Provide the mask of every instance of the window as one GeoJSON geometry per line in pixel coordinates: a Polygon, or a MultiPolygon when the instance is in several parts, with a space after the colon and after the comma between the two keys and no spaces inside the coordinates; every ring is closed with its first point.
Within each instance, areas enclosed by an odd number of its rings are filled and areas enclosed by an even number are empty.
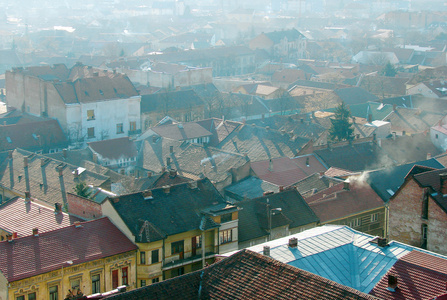
{"type": "Polygon", "coordinates": [[[100,293],[100,274],[96,274],[92,276],[92,294],[99,293],[100,293]]]}
{"type": "Polygon", "coordinates": [[[438,134],[435,134],[435,138],[438,139],[438,134]]]}
{"type": "Polygon", "coordinates": [[[152,283],[156,283],[159,282],[159,277],[155,278],[153,278],[152,281],[152,283]]]}
{"type": "Polygon", "coordinates": [[[113,289],[117,288],[119,284],[118,281],[118,270],[113,270],[112,273],[112,289],[113,289]]]}
{"type": "Polygon", "coordinates": [[[93,127],[91,127],[87,129],[87,132],[88,138],[94,138],[95,136],[95,128],[93,127]]]}
{"type": "Polygon", "coordinates": [[[70,282],[71,290],[75,292],[80,288],[81,278],[75,278],[77,279],[70,280],[70,282]]]}
{"type": "Polygon", "coordinates": [[[16,297],[16,300],[25,300],[25,296],[23,295],[16,297]]]}
{"type": "Polygon", "coordinates": [[[34,292],[29,294],[28,295],[28,300],[36,300],[36,293],[34,292]]]}
{"type": "Polygon", "coordinates": [[[160,262],[159,261],[159,250],[157,249],[158,250],[153,250],[151,253],[151,262],[152,264],[160,262]]]}
{"type": "Polygon", "coordinates": [[[53,286],[49,288],[49,300],[58,300],[58,286],[53,286]]]}
{"type": "Polygon", "coordinates": [[[221,216],[221,223],[223,223],[227,222],[232,221],[232,214],[230,213],[226,214],[225,214],[221,216]]]}
{"type": "Polygon", "coordinates": [[[228,230],[221,231],[219,232],[220,244],[223,244],[228,243],[232,241],[232,230],[230,229],[228,230]]]}
{"type": "Polygon", "coordinates": [[[123,133],[124,132],[123,129],[123,123],[118,123],[116,126],[116,133],[119,134],[123,133]]]}
{"type": "Polygon", "coordinates": [[[361,224],[361,220],[358,218],[355,219],[350,222],[350,227],[352,228],[359,227],[361,224]]]}
{"type": "Polygon", "coordinates": [[[142,265],[146,264],[146,253],[144,252],[140,252],[140,264],[144,264],[142,265]]]}
{"type": "Polygon", "coordinates": [[[140,287],[146,286],[146,280],[140,280],[140,287]]]}
{"type": "Polygon", "coordinates": [[[181,241],[173,242],[171,245],[171,254],[183,253],[182,252],[184,251],[184,242],[182,239],[181,241]]]}
{"type": "Polygon", "coordinates": [[[179,276],[184,274],[184,267],[180,267],[182,268],[173,269],[171,272],[171,277],[174,277],[179,276]]]}
{"type": "Polygon", "coordinates": [[[128,285],[128,267],[123,267],[122,270],[122,285],[128,285]]]}
{"type": "Polygon", "coordinates": [[[422,213],[421,217],[424,219],[428,219],[428,192],[425,192],[423,197],[422,206],[422,213]]]}
{"type": "Polygon", "coordinates": [[[202,244],[202,237],[200,236],[196,236],[192,238],[195,239],[195,248],[201,248],[202,244]]]}
{"type": "Polygon", "coordinates": [[[128,130],[132,131],[135,131],[136,129],[136,123],[137,122],[133,121],[131,122],[130,123],[130,129],[128,130]]]}
{"type": "Polygon", "coordinates": [[[375,213],[371,215],[371,222],[375,222],[378,221],[378,213],[375,213]]]}
{"type": "Polygon", "coordinates": [[[95,118],[94,110],[87,110],[87,118],[88,122],[90,120],[94,120],[95,118]]]}

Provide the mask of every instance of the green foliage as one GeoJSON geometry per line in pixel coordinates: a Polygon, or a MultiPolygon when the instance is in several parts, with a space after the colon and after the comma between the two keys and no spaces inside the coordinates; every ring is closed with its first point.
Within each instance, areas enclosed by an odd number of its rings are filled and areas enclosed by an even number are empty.
{"type": "Polygon", "coordinates": [[[73,189],[75,193],[79,196],[86,198],[90,198],[90,197],[92,193],[89,189],[90,189],[88,185],[83,181],[82,181],[77,184],[76,185],[73,189]]]}
{"type": "Polygon", "coordinates": [[[352,124],[349,123],[349,118],[351,117],[351,113],[348,107],[342,102],[336,109],[334,119],[330,119],[332,124],[329,130],[329,135],[331,140],[336,141],[348,140],[352,138],[353,132],[352,124]]]}
{"type": "Polygon", "coordinates": [[[397,71],[393,65],[388,61],[388,62],[384,67],[382,70],[382,74],[388,77],[394,77],[397,73],[397,71]]]}

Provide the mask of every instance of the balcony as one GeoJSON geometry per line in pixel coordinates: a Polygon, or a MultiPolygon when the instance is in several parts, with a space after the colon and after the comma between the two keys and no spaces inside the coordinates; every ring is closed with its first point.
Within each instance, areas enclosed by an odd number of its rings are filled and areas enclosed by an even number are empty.
{"type": "MultiPolygon", "coordinates": [[[[181,256],[177,255],[173,260],[166,262],[166,260],[163,262],[162,269],[164,271],[175,268],[201,261],[202,260],[202,256],[201,252],[197,254],[196,255],[187,257],[182,259],[178,258],[181,256]]],[[[205,259],[213,258],[214,256],[218,254],[216,250],[218,249],[211,249],[215,251],[206,252],[205,255],[205,259]]]]}

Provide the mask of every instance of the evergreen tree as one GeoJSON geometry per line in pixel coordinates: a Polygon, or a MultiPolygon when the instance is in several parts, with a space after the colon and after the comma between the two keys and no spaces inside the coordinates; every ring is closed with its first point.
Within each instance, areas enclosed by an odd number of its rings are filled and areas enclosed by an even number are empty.
{"type": "Polygon", "coordinates": [[[351,117],[351,113],[348,107],[347,107],[343,101],[336,109],[334,119],[330,119],[332,124],[329,130],[329,135],[331,140],[336,141],[348,140],[352,138],[353,132],[352,124],[349,123],[349,118],[351,117]]]}
{"type": "Polygon", "coordinates": [[[382,74],[385,76],[390,77],[394,77],[397,73],[397,71],[393,65],[388,61],[388,62],[384,67],[382,70],[382,74]]]}
{"type": "Polygon", "coordinates": [[[92,193],[90,190],[89,186],[83,181],[82,181],[77,184],[76,185],[73,189],[77,195],[85,198],[89,198],[90,197],[92,193]]]}

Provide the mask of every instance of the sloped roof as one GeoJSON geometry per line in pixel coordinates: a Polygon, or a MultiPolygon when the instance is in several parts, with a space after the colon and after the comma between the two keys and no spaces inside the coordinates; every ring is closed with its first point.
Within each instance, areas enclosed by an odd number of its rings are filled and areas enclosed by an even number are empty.
{"type": "Polygon", "coordinates": [[[304,38],[304,37],[298,30],[294,29],[290,29],[290,30],[277,31],[265,33],[264,34],[276,44],[279,44],[285,37],[289,42],[291,41],[295,41],[304,38]]]}
{"type": "Polygon", "coordinates": [[[244,179],[225,188],[225,192],[231,194],[233,198],[235,197],[240,198],[236,200],[242,200],[246,198],[252,199],[263,196],[264,192],[268,192],[270,191],[275,192],[279,192],[279,186],[276,185],[263,180],[256,177],[251,176],[244,179]]]}
{"type": "Polygon", "coordinates": [[[441,185],[440,174],[447,173],[447,168],[437,170],[430,170],[413,176],[414,180],[418,183],[423,187],[431,187],[434,192],[430,195],[447,214],[447,199],[443,195],[441,189],[441,185]]]}
{"type": "Polygon", "coordinates": [[[392,241],[385,247],[381,247],[371,241],[375,238],[370,235],[356,231],[346,226],[332,225],[325,225],[296,234],[247,248],[261,254],[265,245],[270,246],[270,256],[284,263],[313,273],[365,293],[370,292],[394,264],[405,255],[416,249],[415,247],[392,241]],[[295,236],[298,240],[298,248],[288,247],[288,240],[295,236]]]}
{"type": "Polygon", "coordinates": [[[363,142],[361,143],[353,143],[352,145],[332,146],[328,150],[328,148],[313,151],[314,153],[320,157],[327,166],[340,168],[353,171],[361,171],[381,168],[387,166],[392,163],[392,160],[385,154],[383,150],[374,143],[370,142],[363,142]]]}
{"type": "Polygon", "coordinates": [[[344,189],[344,183],[340,183],[326,189],[320,191],[306,198],[306,201],[318,217],[321,223],[329,222],[338,219],[343,218],[362,213],[366,211],[379,208],[384,206],[383,202],[370,186],[361,182],[352,181],[349,185],[349,190],[344,189]]]}
{"type": "Polygon", "coordinates": [[[195,91],[191,89],[192,90],[183,90],[168,92],[161,92],[152,94],[142,95],[141,104],[141,114],[157,111],[169,110],[182,109],[189,109],[192,107],[205,105],[201,98],[197,95],[195,91]]]}
{"type": "Polygon", "coordinates": [[[374,101],[378,100],[378,97],[368,92],[362,88],[358,87],[351,87],[347,88],[343,88],[334,90],[334,91],[340,99],[348,105],[364,103],[370,101],[374,101]]]}
{"type": "Polygon", "coordinates": [[[225,204],[225,200],[223,198],[207,178],[197,181],[197,189],[186,183],[171,186],[168,191],[164,188],[151,189],[152,194],[151,198],[145,200],[143,192],[134,193],[110,198],[110,202],[121,218],[135,237],[136,241],[149,242],[159,240],[161,235],[153,236],[153,239],[147,240],[145,236],[141,234],[142,226],[142,222],[146,221],[150,222],[157,231],[166,235],[172,235],[193,230],[198,229],[201,224],[203,215],[200,213],[205,209],[218,203],[225,204]]]}
{"type": "MultiPolygon", "coordinates": [[[[393,106],[388,104],[383,105],[383,104],[377,102],[373,102],[369,101],[369,102],[357,104],[350,105],[349,108],[353,117],[359,117],[364,118],[368,120],[370,114],[372,118],[372,121],[377,120],[383,120],[386,116],[390,114],[393,109],[393,106]]],[[[335,109],[330,109],[327,111],[335,111],[335,109]]]]}
{"type": "Polygon", "coordinates": [[[211,146],[217,146],[221,142],[226,139],[228,135],[229,135],[235,130],[243,124],[238,122],[220,119],[214,118],[210,118],[212,119],[207,119],[195,122],[200,125],[210,132],[212,133],[209,144],[211,146]]]}
{"type": "Polygon", "coordinates": [[[275,130],[252,126],[245,125],[240,127],[218,146],[223,150],[239,153],[247,153],[247,154],[251,161],[263,160],[285,156],[294,157],[299,150],[309,139],[299,137],[293,140],[290,139],[289,135],[283,134],[275,130]]]}
{"type": "Polygon", "coordinates": [[[19,238],[20,237],[32,235],[32,230],[37,227],[40,233],[46,232],[72,225],[76,221],[82,221],[82,219],[62,212],[55,214],[54,209],[35,201],[25,202],[25,199],[17,197],[0,206],[0,228],[10,233],[16,232],[19,238]]]}
{"type": "Polygon", "coordinates": [[[29,150],[36,150],[44,148],[46,151],[50,148],[62,148],[67,146],[68,142],[57,120],[42,120],[35,122],[21,122],[16,124],[0,126],[0,151],[12,150],[17,148],[21,148],[29,150]]]}
{"type": "Polygon", "coordinates": [[[279,186],[288,186],[299,181],[316,172],[323,172],[328,169],[313,155],[306,155],[304,156],[298,157],[291,159],[287,157],[272,159],[272,169],[270,169],[270,160],[259,161],[251,163],[251,166],[256,176],[263,180],[270,182],[279,186]]]}
{"type": "Polygon", "coordinates": [[[215,182],[220,182],[231,176],[229,172],[231,168],[237,168],[244,165],[248,162],[248,158],[243,155],[197,144],[182,143],[164,138],[159,138],[156,142],[149,140],[144,141],[142,151],[142,164],[143,168],[159,173],[164,168],[175,168],[180,175],[191,178],[196,179],[203,175],[215,182]],[[167,167],[167,158],[170,158],[171,164],[167,167]],[[170,153],[170,146],[173,146],[173,153],[170,153]]]}
{"type": "Polygon", "coordinates": [[[200,125],[195,122],[188,122],[184,123],[172,124],[162,125],[158,125],[151,128],[152,131],[165,138],[168,138],[174,140],[181,141],[199,138],[202,137],[209,137],[213,134],[200,125]]]}
{"type": "Polygon", "coordinates": [[[384,119],[391,123],[391,131],[406,131],[406,133],[416,133],[423,132],[428,130],[440,120],[444,117],[444,114],[439,112],[434,112],[422,111],[418,109],[413,109],[398,107],[393,111],[384,119]]]}
{"type": "Polygon", "coordinates": [[[75,265],[104,258],[123,253],[136,250],[137,246],[132,243],[116,226],[112,224],[108,218],[103,218],[81,223],[82,227],[77,228],[73,225],[52,231],[38,234],[40,236],[28,236],[16,239],[11,242],[6,241],[0,242],[0,270],[10,283],[11,282],[60,269],[64,266],[66,266],[65,262],[70,261],[75,265]]]}
{"type": "Polygon", "coordinates": [[[440,169],[445,167],[436,160],[437,159],[432,158],[432,159],[391,167],[370,172],[368,172],[367,181],[370,185],[382,199],[383,201],[387,202],[391,197],[405,181],[405,178],[410,171],[411,171],[415,174],[429,170],[436,169],[440,169]]]}
{"type": "Polygon", "coordinates": [[[128,158],[137,157],[137,150],[134,142],[129,139],[129,137],[121,137],[123,138],[110,139],[101,141],[91,142],[87,144],[92,150],[100,155],[104,158],[114,160],[120,159],[121,157],[128,158]]]}
{"type": "Polygon", "coordinates": [[[90,185],[100,187],[109,183],[109,177],[87,170],[80,173],[77,179],[72,172],[79,167],[56,160],[20,149],[17,149],[12,152],[12,160],[6,159],[0,166],[0,182],[3,186],[19,193],[24,194],[26,190],[26,184],[24,168],[24,158],[28,157],[28,167],[30,186],[31,197],[45,202],[51,205],[58,203],[63,203],[63,199],[61,189],[59,175],[57,168],[61,168],[64,180],[65,191],[71,192],[78,182],[83,181],[90,185]],[[42,176],[44,172],[46,181],[46,186],[42,176]],[[10,168],[10,162],[12,162],[12,171],[10,168]]]}
{"type": "Polygon", "coordinates": [[[289,299],[313,299],[317,300],[336,299],[356,300],[365,299],[378,299],[373,296],[365,294],[308,272],[289,266],[269,257],[247,250],[241,251],[204,269],[171,279],[110,297],[107,299],[171,299],[175,298],[190,299],[289,299]]]}
{"type": "Polygon", "coordinates": [[[267,195],[253,199],[247,199],[237,203],[238,207],[242,208],[239,212],[238,238],[240,242],[247,241],[269,235],[269,226],[268,222],[269,214],[269,209],[281,208],[281,211],[273,214],[271,224],[272,228],[288,225],[290,229],[306,225],[311,223],[318,222],[318,218],[303,199],[296,189],[292,188],[280,192],[267,195]]]}
{"type": "Polygon", "coordinates": [[[402,299],[439,299],[435,296],[441,295],[445,293],[445,283],[447,280],[447,262],[445,257],[438,257],[430,254],[414,250],[402,257],[391,267],[387,273],[398,277],[398,286],[395,292],[388,291],[388,279],[385,275],[370,292],[370,294],[383,299],[402,299]]]}
{"type": "Polygon", "coordinates": [[[341,180],[333,178],[323,175],[323,176],[319,173],[315,173],[311,175],[292,185],[297,188],[298,192],[305,198],[307,198],[315,193],[326,189],[332,186],[341,182],[341,180]]]}
{"type": "Polygon", "coordinates": [[[297,69],[283,69],[281,70],[277,70],[272,76],[272,81],[290,83],[292,83],[300,79],[304,79],[305,77],[305,73],[303,70],[297,69]]]}

